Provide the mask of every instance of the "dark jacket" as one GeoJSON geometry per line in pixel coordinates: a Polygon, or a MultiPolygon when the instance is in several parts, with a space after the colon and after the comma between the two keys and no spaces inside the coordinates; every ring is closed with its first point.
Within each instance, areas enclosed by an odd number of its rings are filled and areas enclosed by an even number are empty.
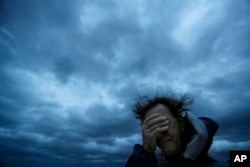
{"type": "Polygon", "coordinates": [[[222,167],[227,166],[226,163],[216,160],[210,156],[208,156],[208,151],[213,141],[213,137],[218,129],[218,125],[215,121],[210,118],[204,117],[200,117],[199,119],[195,119],[190,116],[188,117],[189,129],[185,134],[187,137],[186,150],[181,155],[174,157],[169,158],[164,156],[163,153],[155,153],[157,154],[147,152],[140,144],[136,144],[132,153],[124,167],[178,167],[182,166],[203,167],[222,167]]]}

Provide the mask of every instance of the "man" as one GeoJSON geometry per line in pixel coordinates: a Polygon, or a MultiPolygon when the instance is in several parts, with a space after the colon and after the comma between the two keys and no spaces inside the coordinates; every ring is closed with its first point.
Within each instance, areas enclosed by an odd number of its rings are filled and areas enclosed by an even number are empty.
{"type": "Polygon", "coordinates": [[[220,163],[207,155],[209,149],[212,143],[213,137],[218,129],[218,125],[214,120],[205,117],[201,117],[197,119],[192,117],[192,116],[186,112],[189,111],[190,100],[187,96],[183,96],[180,100],[172,97],[162,96],[158,96],[151,99],[145,96],[140,98],[138,102],[134,105],[133,110],[137,119],[141,120],[142,145],[136,144],[133,151],[126,164],[125,167],[156,167],[160,166],[169,167],[185,166],[202,167],[210,167],[225,166],[225,164],[220,163]],[[155,153],[157,146],[161,151],[160,155],[155,153]]]}

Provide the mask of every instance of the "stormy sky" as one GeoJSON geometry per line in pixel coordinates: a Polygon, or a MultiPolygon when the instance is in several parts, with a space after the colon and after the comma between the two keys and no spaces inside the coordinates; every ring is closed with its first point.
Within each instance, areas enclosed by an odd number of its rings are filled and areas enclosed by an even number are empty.
{"type": "Polygon", "coordinates": [[[192,114],[196,116],[206,116],[214,118],[219,124],[220,128],[215,137],[210,153],[223,159],[228,159],[228,150],[250,150],[250,121],[249,117],[250,107],[250,57],[250,4],[248,0],[220,0],[216,1],[204,0],[193,1],[175,0],[138,1],[134,0],[1,0],[0,4],[0,165],[9,167],[24,166],[83,167],[112,166],[116,167],[124,165],[132,151],[133,145],[141,142],[140,128],[139,123],[134,117],[131,108],[139,95],[153,95],[156,91],[171,92],[178,97],[182,94],[186,93],[194,97],[192,114]]]}

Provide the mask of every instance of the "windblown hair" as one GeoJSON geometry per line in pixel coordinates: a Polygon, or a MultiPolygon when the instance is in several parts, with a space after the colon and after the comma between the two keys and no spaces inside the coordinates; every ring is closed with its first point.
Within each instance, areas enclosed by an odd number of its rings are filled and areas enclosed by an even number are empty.
{"type": "Polygon", "coordinates": [[[142,121],[144,119],[146,112],[150,109],[154,107],[158,104],[162,104],[169,108],[169,109],[173,116],[177,118],[179,115],[183,113],[183,111],[189,111],[190,109],[190,105],[192,104],[193,100],[194,99],[186,95],[181,96],[180,100],[176,98],[171,96],[158,96],[158,95],[150,99],[148,96],[143,96],[139,97],[138,101],[136,102],[132,108],[136,118],[142,121]]]}

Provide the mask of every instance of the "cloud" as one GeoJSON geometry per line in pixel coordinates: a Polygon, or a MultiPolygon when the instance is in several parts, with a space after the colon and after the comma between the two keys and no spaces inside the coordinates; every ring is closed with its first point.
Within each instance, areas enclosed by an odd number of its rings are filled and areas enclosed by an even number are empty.
{"type": "Polygon", "coordinates": [[[249,150],[250,149],[249,145],[250,141],[248,139],[243,141],[239,141],[239,140],[235,142],[231,142],[227,140],[223,140],[224,139],[220,140],[216,140],[214,141],[212,146],[210,150],[210,154],[216,157],[225,161],[225,160],[229,160],[229,151],[245,150],[249,150]]]}
{"type": "Polygon", "coordinates": [[[250,141],[236,142],[231,142],[224,140],[219,140],[217,141],[216,141],[213,143],[214,147],[217,151],[224,150],[248,150],[249,148],[249,143],[250,141]]]}

